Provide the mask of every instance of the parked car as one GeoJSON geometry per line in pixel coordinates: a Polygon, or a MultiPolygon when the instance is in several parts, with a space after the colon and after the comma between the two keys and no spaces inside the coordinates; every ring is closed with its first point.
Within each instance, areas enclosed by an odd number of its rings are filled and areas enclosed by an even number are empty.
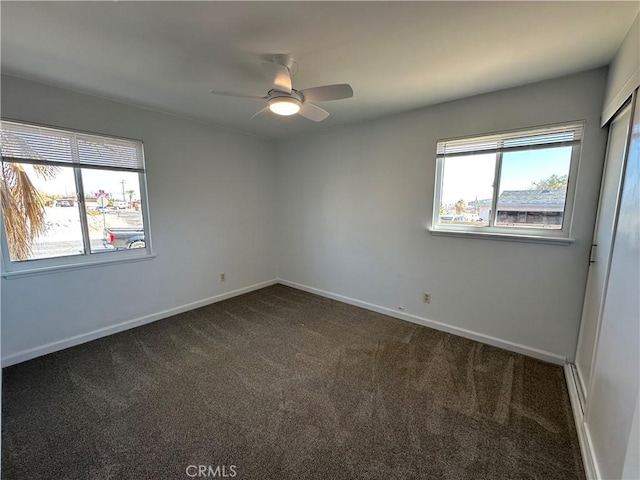
{"type": "Polygon", "coordinates": [[[439,217],[441,221],[468,221],[465,215],[461,214],[452,215],[450,214],[448,215],[442,215],[439,217]]]}
{"type": "Polygon", "coordinates": [[[103,245],[106,247],[112,247],[120,250],[125,249],[146,248],[144,229],[130,228],[105,228],[103,232],[103,245]]]}

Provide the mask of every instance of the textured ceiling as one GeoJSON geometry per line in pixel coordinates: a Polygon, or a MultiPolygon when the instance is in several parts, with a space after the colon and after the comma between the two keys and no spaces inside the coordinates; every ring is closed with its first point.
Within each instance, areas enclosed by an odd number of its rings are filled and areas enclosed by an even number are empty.
{"type": "Polygon", "coordinates": [[[1,2],[1,58],[2,72],[176,114],[267,137],[279,138],[315,131],[486,92],[568,74],[608,64],[623,39],[640,7],[638,2],[592,2],[1,2]],[[293,84],[298,89],[333,83],[350,83],[356,92],[352,99],[321,104],[332,115],[321,124],[299,117],[250,120],[251,115],[264,106],[264,100],[221,97],[208,93],[211,88],[263,95],[269,89],[258,64],[276,53],[292,53],[298,65],[293,84]]]}

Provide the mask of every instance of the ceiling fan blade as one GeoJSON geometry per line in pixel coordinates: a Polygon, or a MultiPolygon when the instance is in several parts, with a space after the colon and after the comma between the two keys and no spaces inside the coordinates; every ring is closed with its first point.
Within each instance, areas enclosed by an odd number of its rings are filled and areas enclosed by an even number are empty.
{"type": "Polygon", "coordinates": [[[243,94],[231,92],[227,92],[212,90],[210,90],[210,93],[216,95],[234,97],[245,98],[249,98],[264,99],[269,98],[266,96],[255,95],[247,94],[243,94]]]}
{"type": "Polygon", "coordinates": [[[335,84],[305,89],[300,91],[302,94],[305,101],[315,102],[319,102],[344,99],[353,97],[353,88],[348,84],[335,84]]]}
{"type": "Polygon", "coordinates": [[[322,121],[328,117],[329,113],[325,110],[311,103],[306,102],[302,104],[298,114],[313,121],[318,122],[322,121]]]}
{"type": "Polygon", "coordinates": [[[255,119],[266,118],[271,116],[271,112],[268,105],[267,105],[252,116],[251,119],[255,119]]]}
{"type": "Polygon", "coordinates": [[[292,87],[290,73],[287,67],[273,62],[263,62],[262,66],[273,89],[287,93],[291,93],[292,87]]]}

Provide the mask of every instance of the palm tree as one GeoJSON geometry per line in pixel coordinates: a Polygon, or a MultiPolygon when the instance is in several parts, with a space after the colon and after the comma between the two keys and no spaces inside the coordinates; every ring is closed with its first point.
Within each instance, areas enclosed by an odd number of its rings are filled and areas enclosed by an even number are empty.
{"type": "MultiPolygon", "coordinates": [[[[0,173],[0,194],[9,253],[12,260],[24,260],[31,256],[33,243],[38,237],[46,232],[45,211],[43,199],[26,172],[23,164],[3,161],[0,173]]],[[[46,180],[54,178],[59,170],[59,166],[37,165],[32,165],[35,174],[46,180]]]]}
{"type": "Polygon", "coordinates": [[[461,214],[465,212],[466,208],[466,203],[463,199],[459,199],[454,205],[456,214],[461,214]]]}
{"type": "Polygon", "coordinates": [[[135,190],[127,190],[126,192],[129,196],[129,208],[133,207],[132,206],[133,196],[135,192],[135,190]]]}

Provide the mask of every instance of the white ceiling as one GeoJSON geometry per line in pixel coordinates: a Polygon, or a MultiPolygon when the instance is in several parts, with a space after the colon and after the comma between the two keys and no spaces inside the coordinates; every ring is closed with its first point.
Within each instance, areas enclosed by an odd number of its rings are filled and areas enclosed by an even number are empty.
{"type": "Polygon", "coordinates": [[[273,138],[314,131],[589,69],[609,63],[640,8],[638,2],[191,2],[1,2],[1,72],[45,82],[273,138]],[[269,89],[258,64],[276,53],[292,53],[299,69],[292,82],[299,89],[326,84],[349,82],[356,93],[352,99],[321,104],[332,115],[321,124],[299,117],[250,120],[250,116],[265,105],[263,100],[222,97],[209,94],[210,89],[263,94],[269,89]]]}

